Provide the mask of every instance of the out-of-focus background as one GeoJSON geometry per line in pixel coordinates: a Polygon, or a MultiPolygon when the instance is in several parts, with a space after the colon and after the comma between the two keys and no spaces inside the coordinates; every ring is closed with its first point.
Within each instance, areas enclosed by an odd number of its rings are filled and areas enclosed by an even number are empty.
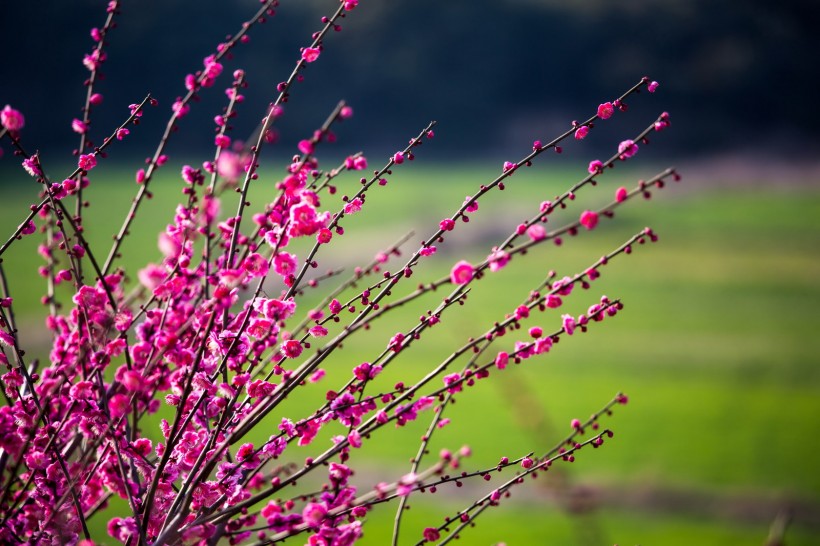
{"type": "MultiPolygon", "coordinates": [[[[327,255],[321,266],[359,264],[412,228],[422,237],[509,162],[528,154],[533,140],[549,140],[646,75],[660,82],[658,92],[631,98],[628,111],[598,124],[583,143],[569,142],[561,155],[542,156],[532,168],[516,173],[503,193],[494,192],[418,277],[434,279],[460,258],[478,261],[543,200],[552,198],[583,177],[590,159],[603,158],[665,111],[671,114],[672,128],[654,136],[633,160],[607,174],[566,211],[566,219],[609,201],[618,185],[630,186],[673,164],[684,180],[627,207],[595,231],[534,252],[478,285],[458,319],[409,356],[393,380],[452,349],[499,319],[552,269],[563,275],[578,271],[647,224],[661,234],[659,243],[611,264],[589,293],[574,295],[567,305],[578,314],[602,294],[624,299],[624,314],[560,344],[553,352],[463,394],[436,448],[472,445],[475,466],[551,445],[568,431],[570,419],[590,415],[620,390],[631,398],[607,423],[617,433],[611,442],[523,488],[464,534],[460,544],[766,544],[772,523],[788,520],[786,544],[807,545],[820,542],[820,439],[820,343],[818,337],[820,210],[819,109],[814,107],[818,14],[811,2],[751,2],[663,0],[588,1],[362,0],[295,88],[277,128],[281,139],[264,153],[265,172],[251,200],[262,204],[301,139],[311,134],[340,98],[352,105],[356,115],[337,128],[338,141],[320,153],[324,166],[362,149],[375,169],[431,119],[437,119],[436,138],[422,147],[415,162],[401,167],[387,187],[371,192],[361,217],[351,218],[344,252],[327,255]]],[[[106,100],[95,112],[91,133],[98,139],[127,116],[127,106],[151,92],[160,102],[93,173],[87,227],[89,239],[105,246],[127,210],[141,159],[151,154],[186,74],[202,68],[201,60],[257,8],[251,0],[185,2],[144,0],[124,5],[98,88],[106,100]]],[[[26,114],[25,145],[38,150],[55,178],[70,171],[78,139],[69,126],[84,100],[82,55],[92,50],[88,30],[104,22],[104,2],[5,2],[0,10],[0,106],[8,103],[26,114]]],[[[251,42],[238,48],[225,69],[245,68],[250,85],[234,126],[237,139],[252,132],[322,16],[335,8],[335,0],[284,1],[276,17],[251,33],[251,42]]],[[[123,252],[132,270],[158,257],[155,235],[169,219],[178,195],[180,165],[205,161],[212,155],[213,116],[222,110],[227,74],[194,107],[167,149],[171,160],[153,184],[154,193],[123,252]]],[[[38,300],[43,291],[33,237],[10,249],[4,260],[31,344],[41,342],[38,300]]],[[[15,227],[38,192],[3,141],[0,162],[0,239],[15,227]]],[[[423,527],[462,507],[467,496],[461,489],[413,501],[404,538],[413,544],[423,527]]],[[[377,478],[402,472],[416,445],[396,439],[362,451],[377,478]]],[[[398,326],[393,323],[350,347],[351,360],[371,358],[398,326]]],[[[365,544],[384,544],[393,513],[377,509],[365,544]]],[[[558,314],[543,317],[544,326],[558,324],[558,314]]]]}

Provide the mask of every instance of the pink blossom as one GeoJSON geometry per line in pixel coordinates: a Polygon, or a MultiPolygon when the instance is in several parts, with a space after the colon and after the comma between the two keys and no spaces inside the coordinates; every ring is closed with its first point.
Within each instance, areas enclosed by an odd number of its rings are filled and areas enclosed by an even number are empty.
{"type": "Polygon", "coordinates": [[[357,7],[358,3],[359,0],[344,0],[344,6],[345,10],[350,11],[357,7]]]}
{"type": "Polygon", "coordinates": [[[540,338],[543,334],[543,331],[541,327],[535,326],[536,327],[531,327],[528,332],[530,336],[536,339],[540,338]]]}
{"type": "Polygon", "coordinates": [[[223,134],[215,135],[214,141],[214,145],[218,147],[225,148],[230,146],[231,140],[228,136],[223,134]]]}
{"type": "Polygon", "coordinates": [[[188,104],[183,102],[182,99],[177,99],[172,105],[172,110],[175,114],[177,118],[181,118],[185,116],[189,112],[190,108],[188,104]]]}
{"type": "Polygon", "coordinates": [[[599,118],[604,119],[608,119],[613,115],[614,111],[614,107],[612,102],[607,102],[599,105],[597,110],[597,114],[599,118]]]}
{"type": "Polygon", "coordinates": [[[279,252],[274,259],[274,269],[276,273],[283,277],[291,274],[295,272],[297,264],[296,258],[294,255],[287,252],[279,252]]]}
{"type": "Polygon", "coordinates": [[[583,139],[587,136],[589,131],[589,127],[585,125],[583,125],[576,130],[574,134],[574,138],[578,140],[582,140],[583,139]]]}
{"type": "Polygon", "coordinates": [[[444,231],[451,231],[455,228],[455,223],[452,219],[448,218],[444,218],[439,224],[440,229],[444,231]]]}
{"type": "Polygon", "coordinates": [[[314,143],[310,140],[305,139],[298,142],[297,147],[302,154],[307,155],[313,154],[315,147],[314,143]]]}
{"type": "Polygon", "coordinates": [[[318,528],[327,514],[327,506],[323,503],[308,503],[304,508],[302,512],[302,517],[306,525],[313,528],[318,528]]]}
{"type": "Polygon", "coordinates": [[[291,339],[283,343],[281,347],[281,351],[283,355],[289,358],[296,358],[302,354],[303,348],[301,344],[298,340],[291,339]]]}
{"type": "Polygon", "coordinates": [[[534,241],[538,241],[544,239],[546,236],[546,230],[542,225],[538,224],[534,224],[528,228],[526,232],[529,238],[534,241]]]}
{"type": "Polygon", "coordinates": [[[468,195],[465,199],[465,212],[471,213],[476,211],[480,208],[479,207],[478,201],[473,201],[471,202],[472,197],[468,195]]]}
{"type": "Polygon", "coordinates": [[[396,152],[393,157],[393,162],[398,165],[403,163],[405,158],[403,152],[396,152]]]}
{"type": "Polygon", "coordinates": [[[597,225],[599,220],[599,216],[596,212],[589,210],[585,210],[580,216],[580,223],[588,230],[594,229],[597,225]]]}
{"type": "Polygon", "coordinates": [[[615,194],[615,198],[618,203],[625,201],[627,199],[628,195],[627,189],[624,187],[620,187],[616,190],[615,194]]]}
{"type": "Polygon", "coordinates": [[[320,325],[316,325],[309,329],[309,334],[313,337],[323,337],[328,334],[328,330],[324,327],[320,325]]]}
{"type": "Polygon", "coordinates": [[[237,153],[230,150],[223,149],[216,160],[216,170],[218,174],[228,182],[235,182],[241,177],[249,163],[249,159],[241,156],[237,153]]]}
{"type": "Polygon", "coordinates": [[[306,63],[311,63],[317,60],[320,54],[320,50],[318,48],[306,47],[302,52],[302,58],[306,63]]]}
{"type": "Polygon", "coordinates": [[[579,429],[581,428],[581,424],[580,420],[576,419],[572,419],[571,424],[571,428],[575,429],[579,429]]]}
{"type": "Polygon", "coordinates": [[[534,461],[530,458],[529,457],[525,457],[525,458],[521,460],[521,465],[524,469],[528,469],[532,467],[534,465],[534,461]]]}
{"type": "Polygon", "coordinates": [[[420,256],[427,257],[433,255],[437,251],[437,247],[430,245],[432,246],[424,247],[419,251],[420,256]]]}
{"type": "Polygon", "coordinates": [[[35,177],[42,175],[42,172],[39,165],[39,159],[36,154],[30,158],[27,158],[22,161],[22,167],[30,176],[35,177]]]}
{"type": "Polygon", "coordinates": [[[630,158],[634,156],[638,151],[638,145],[632,140],[628,139],[621,142],[618,147],[618,151],[622,159],[623,158],[630,158]]]}
{"type": "Polygon", "coordinates": [[[440,536],[438,529],[430,527],[426,527],[423,532],[423,536],[425,541],[432,542],[439,540],[440,536]]]}
{"type": "Polygon", "coordinates": [[[352,117],[354,112],[352,107],[346,105],[346,106],[342,107],[339,114],[342,119],[347,119],[351,117],[352,117]]]}
{"type": "Polygon", "coordinates": [[[588,170],[589,174],[597,174],[603,172],[603,163],[599,160],[594,160],[589,163],[588,170]]]}
{"type": "Polygon", "coordinates": [[[656,81],[652,81],[647,85],[647,89],[649,93],[654,93],[659,86],[659,83],[656,81]]]}
{"type": "Polygon", "coordinates": [[[504,268],[510,260],[510,257],[508,253],[502,250],[496,250],[488,257],[490,271],[496,272],[504,268]]]}
{"type": "Polygon", "coordinates": [[[87,124],[80,120],[75,118],[72,122],[71,125],[73,131],[79,134],[85,134],[88,128],[87,124]]]}
{"type": "Polygon", "coordinates": [[[25,124],[25,118],[21,112],[12,108],[7,104],[0,113],[0,124],[9,131],[15,132],[21,130],[25,124]]]}
{"type": "Polygon", "coordinates": [[[660,131],[666,129],[670,125],[668,112],[663,112],[658,120],[655,122],[654,127],[655,131],[660,131]]]}
{"type": "Polygon", "coordinates": [[[576,327],[576,322],[573,316],[565,313],[562,317],[563,328],[567,335],[572,335],[576,327]]]}
{"type": "Polygon", "coordinates": [[[553,344],[553,339],[549,336],[545,336],[547,337],[542,337],[536,340],[534,347],[535,354],[541,354],[545,353],[549,351],[553,344]]]}
{"type": "Polygon", "coordinates": [[[268,260],[258,253],[252,253],[242,262],[242,267],[247,273],[253,277],[259,277],[267,275],[269,269],[268,260]]]}
{"type": "Polygon", "coordinates": [[[354,170],[358,171],[366,169],[368,164],[366,158],[363,156],[351,157],[346,157],[345,164],[345,168],[349,170],[354,170]]]}
{"type": "Polygon", "coordinates": [[[90,104],[94,105],[98,105],[102,103],[103,101],[103,95],[99,93],[96,93],[92,94],[89,100],[90,104]]]}
{"type": "Polygon", "coordinates": [[[505,161],[503,165],[503,172],[513,171],[517,166],[516,164],[508,161],[505,161]]]}
{"type": "Polygon", "coordinates": [[[468,262],[463,260],[456,263],[451,270],[450,277],[451,283],[459,285],[466,284],[473,278],[474,272],[474,267],[468,262]]]}
{"type": "Polygon", "coordinates": [[[507,352],[502,351],[497,354],[495,361],[495,364],[498,369],[501,370],[505,369],[508,364],[509,360],[509,356],[507,352]]]}
{"type": "Polygon", "coordinates": [[[325,244],[329,242],[332,238],[332,233],[328,228],[323,228],[318,231],[316,237],[317,241],[321,244],[325,244]]]}
{"type": "Polygon", "coordinates": [[[90,54],[84,55],[83,60],[83,64],[89,71],[93,71],[97,69],[104,58],[100,54],[100,50],[95,50],[90,54]]]}
{"type": "Polygon", "coordinates": [[[343,210],[346,215],[350,215],[355,213],[361,210],[363,203],[361,199],[357,197],[351,201],[346,204],[345,205],[343,210]]]}
{"type": "Polygon", "coordinates": [[[124,137],[130,134],[130,130],[126,128],[119,128],[116,132],[116,139],[121,141],[125,138],[124,137]]]}
{"type": "Polygon", "coordinates": [[[97,162],[96,158],[94,154],[84,154],[80,156],[78,162],[78,167],[85,171],[90,171],[96,166],[97,162]]]}
{"type": "Polygon", "coordinates": [[[406,496],[410,494],[413,490],[413,485],[418,482],[418,477],[416,474],[411,472],[401,477],[397,485],[397,494],[401,496],[406,496]]]}

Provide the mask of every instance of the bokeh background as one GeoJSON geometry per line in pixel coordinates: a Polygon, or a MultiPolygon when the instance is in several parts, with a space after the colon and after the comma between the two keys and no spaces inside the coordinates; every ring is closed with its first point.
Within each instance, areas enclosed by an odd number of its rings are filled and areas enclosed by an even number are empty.
{"type": "MultiPolygon", "coordinates": [[[[617,433],[612,443],[520,491],[463,535],[460,544],[766,544],[771,525],[787,520],[786,544],[820,543],[820,439],[820,345],[816,333],[820,300],[820,175],[816,62],[819,16],[812,2],[754,2],[662,0],[560,2],[553,0],[362,0],[297,86],[278,126],[280,142],[264,152],[269,185],[278,178],[298,142],[318,126],[340,98],[352,105],[356,115],[337,129],[339,140],[321,156],[328,166],[347,154],[363,149],[374,167],[435,118],[437,136],[391,184],[369,197],[366,212],[351,221],[351,239],[321,264],[329,266],[359,264],[412,228],[422,235],[500,171],[501,163],[525,156],[534,139],[548,140],[646,75],[662,83],[655,95],[643,94],[629,101],[629,111],[599,125],[583,143],[567,143],[563,154],[540,158],[533,168],[516,174],[504,193],[495,193],[420,275],[435,279],[459,258],[478,260],[539,202],[553,197],[584,176],[588,161],[611,154],[619,141],[639,132],[663,110],[671,113],[672,127],[570,208],[565,219],[609,201],[614,190],[674,164],[685,178],[645,203],[634,203],[596,231],[529,255],[477,287],[461,317],[411,357],[395,380],[430,359],[443,357],[468,336],[483,331],[552,269],[570,275],[648,224],[661,234],[661,243],[614,264],[588,293],[569,304],[578,313],[602,293],[625,300],[624,315],[558,347],[555,351],[461,397],[441,446],[473,445],[476,466],[551,444],[565,433],[572,418],[588,416],[621,390],[632,400],[608,423],[617,433]]],[[[127,106],[151,92],[161,103],[91,177],[88,237],[104,245],[119,224],[135,189],[133,174],[158,139],[185,74],[201,68],[201,59],[256,9],[253,0],[199,1],[144,0],[125,4],[111,41],[91,134],[103,135],[123,119],[127,106]]],[[[4,2],[0,10],[0,100],[26,113],[25,144],[40,151],[55,177],[70,168],[77,139],[70,126],[84,100],[82,55],[92,49],[88,29],[103,24],[103,2],[4,2]]],[[[239,47],[226,69],[245,68],[250,83],[234,135],[250,134],[323,15],[335,7],[334,0],[285,1],[271,21],[253,31],[251,43],[239,47]]],[[[179,194],[178,168],[211,156],[213,116],[223,108],[225,77],[193,107],[169,146],[170,165],[153,184],[155,195],[126,247],[124,263],[132,269],[157,258],[156,237],[179,194]]],[[[40,345],[36,241],[25,241],[4,257],[32,346],[40,345]]],[[[4,143],[0,167],[0,229],[10,233],[37,192],[4,143]]],[[[442,492],[438,498],[415,501],[404,538],[413,543],[422,527],[464,506],[464,491],[442,492]]],[[[398,436],[362,452],[375,476],[395,476],[416,448],[398,436]]],[[[393,323],[346,349],[354,360],[372,355],[397,328],[393,323]]],[[[377,510],[366,544],[385,544],[393,511],[377,510]]],[[[261,204],[270,186],[259,185],[253,199],[261,204]]]]}

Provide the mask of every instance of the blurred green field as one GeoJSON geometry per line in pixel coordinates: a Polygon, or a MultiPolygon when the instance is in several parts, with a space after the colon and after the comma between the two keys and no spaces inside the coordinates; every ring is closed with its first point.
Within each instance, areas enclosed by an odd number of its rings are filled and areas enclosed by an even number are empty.
{"type": "MultiPolygon", "coordinates": [[[[564,339],[550,354],[532,359],[464,392],[448,415],[454,421],[432,445],[431,451],[469,444],[474,452],[465,469],[547,448],[568,431],[571,418],[585,418],[622,390],[631,398],[606,424],[617,433],[601,450],[581,452],[575,464],[560,471],[565,479],[590,489],[593,498],[610,499],[610,504],[582,515],[566,515],[540,479],[479,519],[477,529],[466,532],[458,544],[631,544],[763,544],[769,524],[783,507],[797,506],[787,544],[814,545],[820,540],[820,481],[816,454],[820,448],[820,336],[816,334],[820,287],[820,190],[806,187],[730,186],[717,179],[712,187],[687,187],[685,179],[647,202],[629,202],[613,219],[558,246],[543,246],[476,284],[464,309],[450,309],[440,325],[386,371],[380,384],[386,389],[396,381],[419,376],[472,335],[478,335],[516,305],[551,270],[572,275],[648,224],[660,234],[660,242],[613,261],[588,292],[576,291],[561,312],[582,312],[603,294],[622,299],[626,308],[616,319],[593,325],[589,332],[564,339]],[[658,499],[671,492],[690,500],[665,511],[658,499]],[[583,536],[592,528],[603,542],[591,542],[583,536]],[[537,431],[526,423],[540,422],[537,431]]],[[[348,232],[319,257],[320,269],[361,264],[412,228],[418,241],[480,185],[494,178],[495,168],[414,165],[397,170],[387,187],[372,190],[363,211],[343,224],[348,232]]],[[[419,282],[439,277],[459,258],[478,262],[512,227],[532,214],[540,201],[554,197],[583,174],[534,170],[516,173],[504,192],[488,195],[471,222],[458,228],[451,240],[417,270],[401,295],[419,282]]],[[[282,410],[294,418],[302,417],[353,364],[374,358],[394,332],[411,327],[422,311],[434,307],[446,292],[438,292],[391,320],[382,321],[346,346],[328,370],[328,379],[282,410]]],[[[91,202],[86,228],[89,240],[105,249],[135,190],[132,174],[101,169],[86,194],[91,202]]],[[[42,340],[38,303],[44,284],[36,275],[35,235],[13,246],[3,257],[20,318],[32,343],[42,340]]],[[[154,182],[155,199],[147,202],[123,250],[128,271],[157,258],[156,235],[170,216],[180,185],[168,173],[154,182]]],[[[377,476],[403,473],[426,424],[422,418],[416,426],[386,433],[353,455],[377,476]]],[[[442,491],[435,505],[427,495],[413,498],[403,537],[413,544],[423,527],[464,506],[457,491],[442,491]]],[[[23,175],[3,172],[0,230],[4,241],[36,196],[17,184],[30,182],[23,175]]],[[[612,172],[595,188],[583,189],[564,217],[574,219],[582,210],[607,203],[618,186],[655,173],[650,168],[636,173],[612,172]]],[[[364,544],[386,544],[393,515],[392,507],[377,509],[364,544]]],[[[262,176],[251,199],[255,206],[272,193],[273,176],[262,176]]],[[[550,331],[560,326],[560,312],[529,319],[550,331]]],[[[356,178],[347,178],[339,192],[355,192],[356,178]]],[[[503,338],[510,345],[525,334],[503,338]]],[[[305,310],[314,296],[306,295],[305,310]]]]}

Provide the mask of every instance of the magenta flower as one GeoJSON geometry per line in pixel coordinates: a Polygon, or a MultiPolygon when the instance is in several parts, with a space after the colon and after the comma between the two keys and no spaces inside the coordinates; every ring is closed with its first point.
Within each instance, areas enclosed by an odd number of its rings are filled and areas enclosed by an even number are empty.
{"type": "Polygon", "coordinates": [[[88,128],[87,124],[80,120],[75,118],[72,122],[71,125],[73,131],[79,134],[85,134],[88,128]]]}
{"type": "Polygon", "coordinates": [[[423,536],[425,541],[432,542],[439,540],[440,536],[438,529],[430,527],[426,527],[423,532],[423,536]]]}
{"type": "Polygon", "coordinates": [[[575,139],[580,140],[584,139],[588,134],[589,132],[589,127],[585,125],[580,127],[575,131],[574,136],[575,139]]]}
{"type": "Polygon", "coordinates": [[[647,89],[650,93],[654,93],[659,86],[659,84],[657,81],[653,81],[648,84],[647,89]]]}
{"type": "Polygon", "coordinates": [[[25,119],[22,113],[12,108],[7,104],[0,113],[0,122],[5,129],[14,132],[21,130],[25,124],[25,119]]]}
{"type": "Polygon", "coordinates": [[[563,328],[567,335],[572,335],[576,327],[576,322],[573,316],[565,313],[562,317],[563,328]]]}
{"type": "Polygon", "coordinates": [[[495,364],[498,369],[501,370],[505,369],[508,364],[509,360],[509,353],[502,351],[497,354],[495,361],[495,364]]]}
{"type": "Polygon", "coordinates": [[[313,141],[307,139],[303,139],[298,143],[297,147],[302,154],[307,155],[313,154],[315,147],[313,141]]]}
{"type": "Polygon", "coordinates": [[[474,267],[468,262],[463,260],[456,263],[451,270],[450,277],[451,283],[459,285],[466,284],[473,278],[474,272],[474,267]]]}
{"type": "Polygon", "coordinates": [[[306,63],[311,63],[317,60],[320,54],[320,49],[318,48],[306,47],[302,52],[302,58],[306,63]]]}
{"type": "Polygon", "coordinates": [[[291,339],[283,343],[281,347],[281,351],[283,355],[289,358],[296,358],[302,354],[303,348],[301,344],[298,340],[291,339]]]}
{"type": "Polygon", "coordinates": [[[355,213],[360,211],[363,203],[361,199],[357,197],[346,204],[343,209],[346,215],[351,215],[355,213]]]}
{"type": "Polygon", "coordinates": [[[589,163],[588,170],[589,174],[600,174],[603,170],[603,163],[599,160],[594,160],[589,163]]]}
{"type": "Polygon", "coordinates": [[[616,190],[615,194],[615,198],[618,203],[625,201],[627,199],[628,195],[627,189],[624,187],[620,187],[616,190]]]}
{"type": "Polygon", "coordinates": [[[621,142],[618,147],[618,151],[622,159],[629,158],[633,157],[638,151],[638,145],[632,140],[628,139],[621,142]]]}
{"type": "Polygon", "coordinates": [[[96,158],[94,154],[84,154],[80,156],[78,162],[78,167],[85,171],[90,171],[96,166],[97,162],[96,158]]]}
{"type": "Polygon", "coordinates": [[[502,250],[496,250],[488,257],[490,271],[496,272],[504,268],[510,260],[510,257],[508,253],[502,250]]]}
{"type": "Polygon", "coordinates": [[[328,511],[325,503],[308,503],[304,508],[302,512],[302,518],[307,525],[313,528],[318,528],[327,514],[328,511]]]}
{"type": "Polygon", "coordinates": [[[526,230],[527,235],[531,240],[536,241],[543,240],[546,236],[546,230],[542,225],[538,224],[534,224],[526,230]]]}
{"type": "Polygon", "coordinates": [[[595,211],[585,210],[580,216],[580,222],[586,229],[590,230],[594,229],[597,225],[599,220],[599,216],[595,211]]]}
{"type": "Polygon", "coordinates": [[[597,114],[599,118],[604,119],[608,119],[613,115],[614,111],[614,107],[612,102],[607,102],[599,105],[597,110],[597,114]]]}
{"type": "Polygon", "coordinates": [[[42,175],[42,172],[39,165],[39,160],[36,154],[30,158],[23,159],[22,165],[24,169],[30,176],[35,177],[42,175]]]}

